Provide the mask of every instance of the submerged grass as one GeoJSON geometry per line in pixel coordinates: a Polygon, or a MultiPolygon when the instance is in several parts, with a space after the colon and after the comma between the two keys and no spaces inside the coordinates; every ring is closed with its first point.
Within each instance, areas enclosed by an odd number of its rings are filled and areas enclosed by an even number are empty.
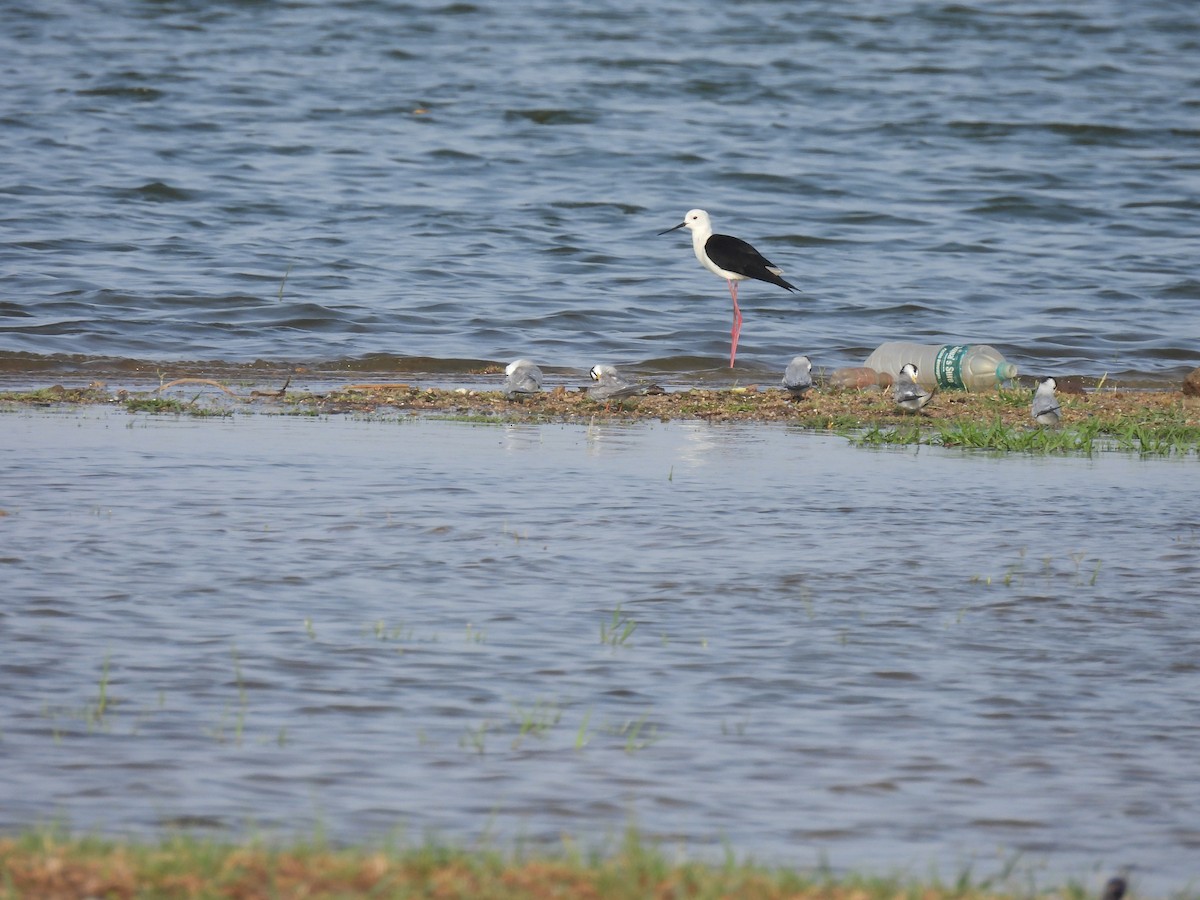
{"type": "Polygon", "coordinates": [[[1137,453],[1141,455],[1180,456],[1200,453],[1200,427],[1188,425],[1156,426],[1141,422],[1115,422],[1092,418],[1074,425],[1057,428],[1043,428],[1008,424],[997,418],[990,421],[962,420],[895,426],[873,425],[846,436],[858,446],[938,446],[968,449],[1045,454],[1062,453],[1091,453],[1108,450],[1137,453]]]}
{"type": "Polygon", "coordinates": [[[233,415],[231,410],[222,407],[202,406],[198,405],[195,398],[190,401],[184,401],[173,398],[161,397],[147,397],[143,398],[131,398],[124,401],[124,405],[127,411],[133,413],[145,413],[224,417],[233,415]]]}
{"type": "Polygon", "coordinates": [[[636,629],[637,623],[624,615],[619,604],[618,604],[611,614],[611,619],[608,623],[602,622],[600,626],[600,642],[614,647],[624,646],[636,629]]]}
{"type": "Polygon", "coordinates": [[[583,852],[568,839],[560,851],[539,853],[456,849],[433,841],[414,848],[377,847],[333,848],[322,839],[279,847],[260,842],[224,843],[179,834],[148,843],[69,836],[57,830],[36,830],[14,838],[0,838],[0,898],[159,897],[220,898],[303,897],[312,899],[369,897],[520,898],[744,898],[748,900],[993,900],[1044,897],[1082,899],[1096,894],[1078,883],[1038,892],[1011,871],[992,881],[975,881],[967,870],[948,883],[934,877],[921,881],[899,876],[833,875],[825,869],[809,872],[763,866],[728,855],[722,865],[672,860],[661,848],[630,829],[612,852],[583,852]]]}

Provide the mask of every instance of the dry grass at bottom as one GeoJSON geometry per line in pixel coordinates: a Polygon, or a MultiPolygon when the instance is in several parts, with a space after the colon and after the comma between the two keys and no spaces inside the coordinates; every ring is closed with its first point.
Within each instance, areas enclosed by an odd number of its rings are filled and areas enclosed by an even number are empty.
{"type": "MultiPolygon", "coordinates": [[[[360,897],[509,898],[743,898],[747,900],[984,900],[1032,896],[1027,883],[1007,890],[987,885],[972,885],[965,876],[953,884],[919,883],[891,878],[804,876],[793,872],[732,863],[717,867],[693,863],[673,864],[631,835],[617,855],[606,859],[507,859],[496,853],[424,848],[406,851],[335,850],[315,845],[286,849],[219,844],[183,837],[147,845],[67,838],[41,833],[18,839],[0,839],[0,898],[119,898],[164,897],[252,900],[259,898],[355,898],[360,897]]],[[[1083,900],[1090,892],[1075,885],[1039,896],[1083,900]]]]}

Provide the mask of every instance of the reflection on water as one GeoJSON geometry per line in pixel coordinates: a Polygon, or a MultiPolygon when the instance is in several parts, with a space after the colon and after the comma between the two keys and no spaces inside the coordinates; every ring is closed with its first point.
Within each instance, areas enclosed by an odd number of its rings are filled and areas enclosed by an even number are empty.
{"type": "Polygon", "coordinates": [[[772,863],[952,873],[971,860],[979,874],[1020,852],[1044,881],[1097,877],[1119,864],[1138,863],[1141,890],[1167,892],[1191,879],[1200,803],[1200,666],[1196,664],[1195,462],[1104,456],[1064,459],[853,449],[841,439],[776,428],[698,424],[486,426],[416,420],[368,421],[244,416],[215,421],[139,417],[90,409],[63,415],[6,414],[0,444],[0,556],[4,585],[0,779],[9,786],[0,825],[17,828],[60,813],[78,828],[147,833],[168,822],[235,831],[249,824],[292,832],[320,824],[339,841],[391,831],[558,842],[564,833],[597,845],[632,819],[647,833],[681,841],[697,856],[731,847],[772,863]]]}

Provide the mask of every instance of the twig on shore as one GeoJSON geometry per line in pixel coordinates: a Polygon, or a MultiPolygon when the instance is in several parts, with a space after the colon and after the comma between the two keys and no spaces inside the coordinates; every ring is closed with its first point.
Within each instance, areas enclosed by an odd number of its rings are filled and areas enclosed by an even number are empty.
{"type": "Polygon", "coordinates": [[[282,387],[276,391],[264,391],[252,390],[250,396],[253,397],[258,397],[280,399],[284,397],[291,380],[291,376],[289,375],[282,387]]]}
{"type": "Polygon", "coordinates": [[[203,384],[216,387],[223,391],[227,394],[238,399],[244,399],[243,397],[225,386],[219,382],[213,379],[187,377],[173,380],[154,389],[153,393],[160,393],[172,387],[184,384],[203,384]]]}
{"type": "Polygon", "coordinates": [[[413,389],[411,385],[406,383],[356,383],[343,386],[337,389],[339,391],[390,391],[401,390],[405,391],[413,389]]]}

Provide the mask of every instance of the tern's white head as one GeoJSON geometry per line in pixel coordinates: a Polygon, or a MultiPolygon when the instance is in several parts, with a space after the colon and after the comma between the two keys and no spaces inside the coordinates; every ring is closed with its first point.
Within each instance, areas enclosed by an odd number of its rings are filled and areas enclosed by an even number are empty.
{"type": "Polygon", "coordinates": [[[599,381],[603,378],[616,378],[618,375],[617,370],[611,365],[600,364],[592,367],[589,373],[590,378],[595,381],[599,381]]]}
{"type": "Polygon", "coordinates": [[[811,371],[811,362],[808,357],[801,355],[793,358],[788,367],[789,368],[795,367],[797,370],[806,372],[811,371]]]}
{"type": "Polygon", "coordinates": [[[1057,386],[1056,380],[1052,377],[1047,377],[1041,381],[1038,388],[1038,392],[1044,393],[1047,392],[1053,392],[1057,386]]]}
{"type": "Polygon", "coordinates": [[[536,365],[532,361],[525,359],[518,359],[508,364],[505,370],[505,374],[510,377],[516,371],[521,368],[536,368],[536,365]]]}
{"type": "Polygon", "coordinates": [[[901,375],[905,375],[914,381],[917,381],[918,371],[917,366],[912,363],[907,363],[901,368],[900,373],[901,375]]]}

